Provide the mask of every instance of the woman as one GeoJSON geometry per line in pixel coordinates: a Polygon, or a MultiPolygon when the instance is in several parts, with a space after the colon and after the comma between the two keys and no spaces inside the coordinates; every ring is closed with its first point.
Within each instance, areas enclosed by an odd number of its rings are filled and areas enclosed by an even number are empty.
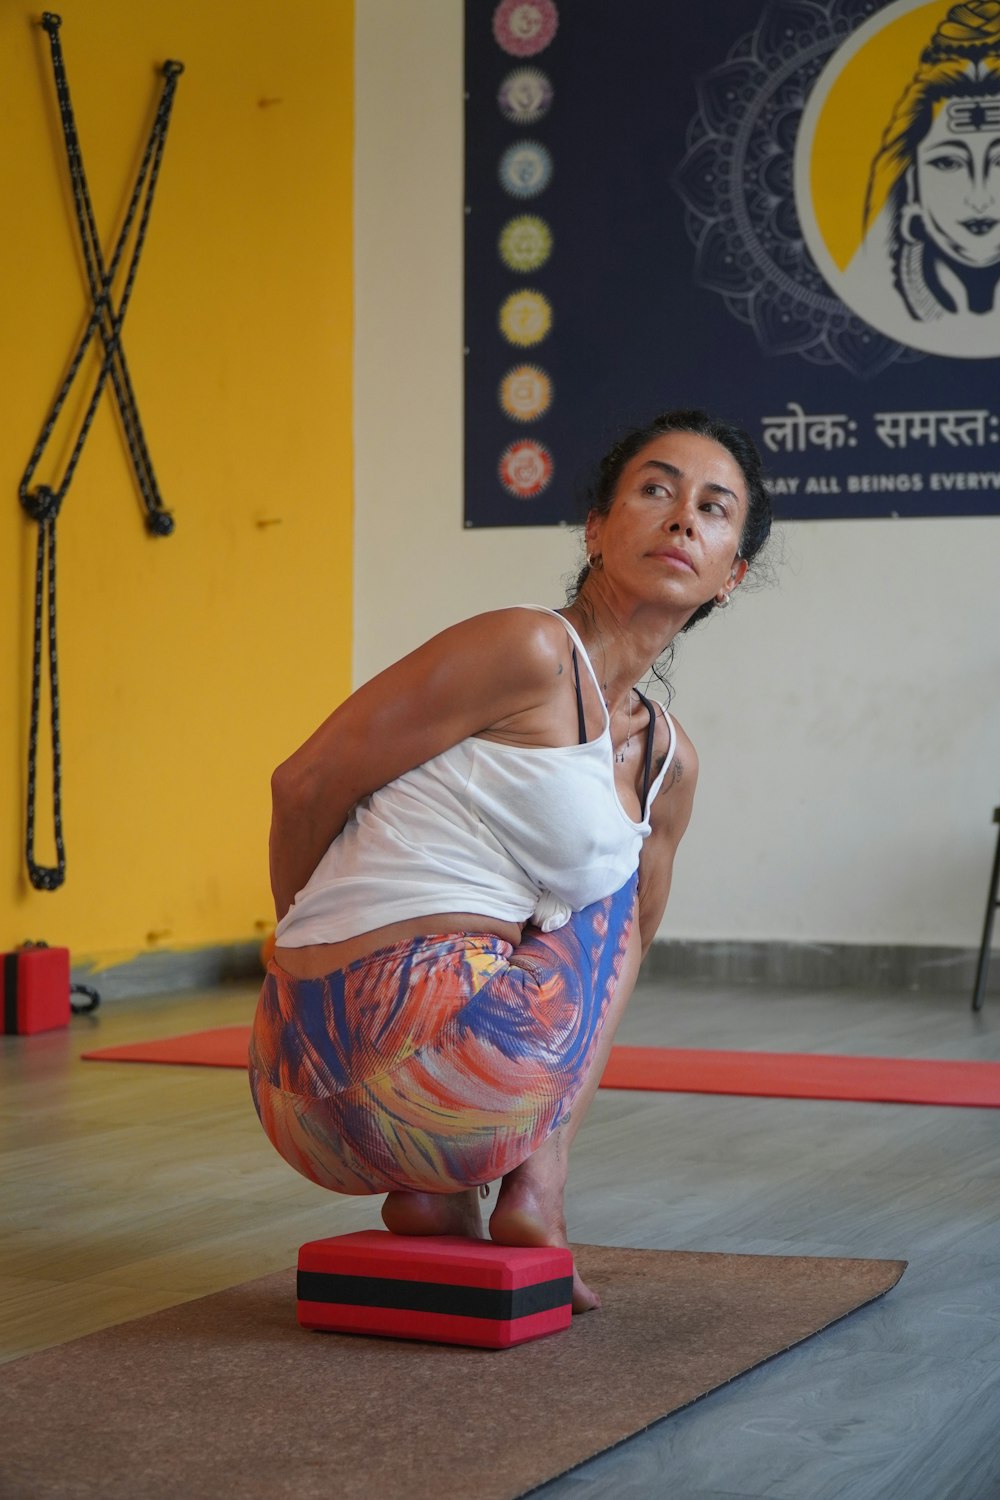
{"type": "MultiPolygon", "coordinates": [[[[354,693],[274,775],[270,870],[278,920],[275,951],[258,1007],[251,1046],[251,1086],[264,1129],[286,1160],[315,1182],[345,1193],[386,1193],[383,1221],[395,1233],[480,1235],[479,1190],[503,1178],[488,1230],[498,1243],[566,1245],[563,1205],[568,1149],[593,1096],[643,954],[656,933],[668,896],[674,853],[689,821],[696,774],[695,752],[683,731],[636,689],[677,633],[728,601],[770,531],[770,508],[755,447],[743,431],[693,411],[673,411],[624,439],[604,460],[586,527],[587,565],[565,610],[516,607],[474,617],[443,632],[354,693]]],[[[599,1306],[597,1295],[575,1278],[574,1310],[599,1306]]]]}
{"type": "MultiPolygon", "coordinates": [[[[871,233],[875,216],[883,214],[895,285],[912,320],[932,323],[947,314],[966,314],[978,319],[995,312],[1000,269],[1000,10],[994,0],[973,0],[950,8],[921,56],[919,67],[896,106],[871,171],[864,212],[865,234],[871,233]]],[[[953,352],[996,353],[995,347],[966,350],[960,346],[953,352]]]]}

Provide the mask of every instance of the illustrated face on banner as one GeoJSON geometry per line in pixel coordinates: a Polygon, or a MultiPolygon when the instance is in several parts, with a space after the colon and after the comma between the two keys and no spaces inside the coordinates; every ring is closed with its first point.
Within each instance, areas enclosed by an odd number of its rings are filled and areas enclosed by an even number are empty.
{"type": "Polygon", "coordinates": [[[988,358],[1000,355],[1000,5],[982,0],[968,4],[902,2],[884,7],[829,58],[804,111],[796,152],[795,202],[808,248],[832,290],[869,324],[903,344],[930,353],[963,358],[988,358]],[[837,180],[828,171],[836,153],[840,160],[837,180]]]}
{"type": "Polygon", "coordinates": [[[975,269],[993,266],[1000,260],[1000,99],[974,98],[970,100],[953,100],[938,108],[933,125],[918,146],[910,186],[913,207],[921,209],[924,232],[944,258],[975,269]]]}

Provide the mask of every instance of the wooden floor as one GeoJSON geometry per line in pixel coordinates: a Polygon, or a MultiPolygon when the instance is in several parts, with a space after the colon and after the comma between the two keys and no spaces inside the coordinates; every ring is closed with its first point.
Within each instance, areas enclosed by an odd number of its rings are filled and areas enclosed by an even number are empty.
{"type": "MultiPolygon", "coordinates": [[[[569,1206],[571,1236],[585,1242],[713,1251],[903,1258],[911,1264],[889,1297],[537,1493],[547,1500],[646,1500],[1000,1500],[1000,1111],[601,1091],[577,1143],[569,1206]]],[[[245,1076],[235,1071],[79,1062],[83,1048],[248,1021],[255,997],[250,986],[105,1006],[94,1018],[76,1017],[68,1032],[0,1041],[0,1353],[6,1359],[290,1265],[303,1240],[378,1224],[377,1202],[334,1198],[295,1177],[268,1146],[252,1113],[245,1076]]],[[[639,985],[619,1040],[640,1045],[710,1046],[1000,1060],[1000,1001],[973,1017],[966,996],[848,990],[808,993],[672,983],[639,985]]]]}

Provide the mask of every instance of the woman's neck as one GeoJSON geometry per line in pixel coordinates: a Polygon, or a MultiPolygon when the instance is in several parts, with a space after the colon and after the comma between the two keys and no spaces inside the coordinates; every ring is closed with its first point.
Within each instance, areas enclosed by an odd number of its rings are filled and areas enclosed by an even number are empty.
{"type": "Polygon", "coordinates": [[[670,630],[659,611],[655,617],[637,613],[627,620],[618,609],[595,588],[586,585],[575,600],[562,611],[576,628],[587,650],[610,711],[614,711],[627,701],[634,685],[647,677],[653,665],[667,648],[684,621],[670,630]]]}

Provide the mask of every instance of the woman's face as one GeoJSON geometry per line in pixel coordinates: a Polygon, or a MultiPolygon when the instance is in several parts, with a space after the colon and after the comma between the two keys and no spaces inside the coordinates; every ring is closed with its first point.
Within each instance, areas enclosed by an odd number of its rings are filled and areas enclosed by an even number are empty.
{"type": "Polygon", "coordinates": [[[916,194],[923,211],[923,221],[928,235],[946,257],[970,268],[988,267],[1000,261],[1000,100],[995,98],[948,100],[939,111],[930,130],[916,150],[916,194]]]}
{"type": "Polygon", "coordinates": [[[713,440],[690,432],[671,432],[651,440],[622,470],[608,514],[591,518],[587,528],[588,552],[600,552],[609,584],[633,591],[641,598],[694,612],[699,606],[739,584],[748,564],[737,556],[747,510],[747,487],[741,468],[729,452],[713,440]]]}

